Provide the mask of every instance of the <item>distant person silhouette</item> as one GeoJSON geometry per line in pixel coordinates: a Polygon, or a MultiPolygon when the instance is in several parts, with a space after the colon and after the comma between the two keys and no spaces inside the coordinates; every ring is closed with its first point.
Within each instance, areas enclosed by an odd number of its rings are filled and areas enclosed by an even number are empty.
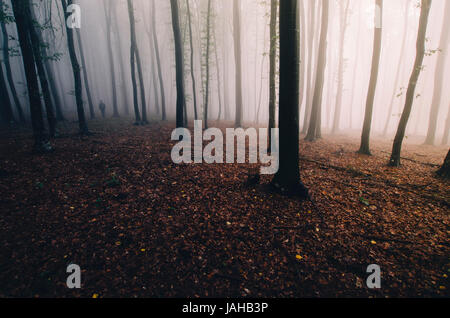
{"type": "Polygon", "coordinates": [[[101,112],[103,118],[105,118],[106,106],[102,100],[100,100],[99,108],[101,112]]]}

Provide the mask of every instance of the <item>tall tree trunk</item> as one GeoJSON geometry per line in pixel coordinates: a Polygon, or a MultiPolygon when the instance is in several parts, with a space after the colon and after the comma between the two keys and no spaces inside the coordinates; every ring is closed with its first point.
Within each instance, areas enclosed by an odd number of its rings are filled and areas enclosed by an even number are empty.
{"type": "MultiPolygon", "coordinates": [[[[299,106],[299,114],[300,114],[304,99],[305,95],[305,78],[306,62],[305,64],[306,58],[306,45],[301,45],[299,40],[300,50],[300,90],[299,95],[300,93],[299,106]]],[[[298,24],[299,32],[300,39],[306,39],[306,23],[305,4],[303,0],[299,0],[299,15],[297,23],[298,24]]]]}
{"type": "Polygon", "coordinates": [[[397,69],[396,73],[394,91],[392,95],[390,103],[388,112],[388,116],[386,120],[383,132],[383,136],[386,136],[388,131],[392,115],[394,103],[395,99],[397,95],[397,89],[399,85],[400,76],[402,72],[404,64],[402,62],[405,56],[406,42],[408,34],[408,25],[409,15],[410,1],[407,1],[404,14],[404,31],[402,39],[402,43],[400,51],[400,58],[397,69]]]}
{"type": "Polygon", "coordinates": [[[324,0],[322,3],[323,6],[322,11],[321,32],[319,46],[319,55],[317,61],[317,72],[315,84],[314,94],[311,112],[311,117],[309,124],[308,133],[305,140],[310,141],[315,141],[316,139],[321,137],[320,129],[321,121],[321,110],[323,94],[324,80],[324,76],[326,64],[327,56],[327,40],[329,20],[329,0],[324,0]]]}
{"type": "Polygon", "coordinates": [[[161,100],[162,119],[164,122],[167,118],[166,112],[165,93],[163,77],[161,68],[161,64],[160,57],[158,41],[156,29],[156,17],[155,0],[151,0],[152,2],[152,23],[153,37],[156,57],[158,72],[159,82],[160,80],[161,100]]]}
{"type": "Polygon", "coordinates": [[[234,41],[234,48],[236,68],[236,76],[235,80],[236,90],[236,106],[235,123],[235,127],[238,128],[242,126],[242,71],[241,41],[241,32],[240,9],[240,5],[239,0],[233,0],[233,9],[234,41]]]}
{"type": "Polygon", "coordinates": [[[424,59],[425,51],[426,34],[427,30],[429,14],[431,8],[432,0],[422,0],[421,5],[421,12],[416,48],[416,58],[412,74],[409,83],[407,92],[405,105],[394,141],[392,153],[390,160],[390,166],[399,166],[401,162],[400,158],[402,145],[406,129],[411,112],[415,94],[416,85],[423,67],[422,64],[424,59]]]}
{"type": "Polygon", "coordinates": [[[176,75],[177,98],[176,115],[176,122],[177,128],[184,127],[183,109],[185,102],[184,84],[183,65],[183,54],[179,21],[178,7],[177,0],[170,0],[172,16],[172,24],[174,36],[175,46],[176,75]]]}
{"type": "Polygon", "coordinates": [[[87,68],[82,41],[80,31],[81,30],[77,29],[76,32],[77,39],[80,56],[81,65],[82,69],[85,90],[89,108],[90,116],[91,119],[95,119],[95,114],[94,105],[92,99],[87,68]]]}
{"type": "Polygon", "coordinates": [[[349,6],[350,0],[346,0],[345,6],[344,3],[340,3],[340,26],[339,53],[338,80],[338,84],[334,119],[332,128],[332,132],[335,133],[339,130],[342,106],[343,87],[344,77],[344,45],[346,32],[348,24],[347,23],[347,19],[349,10],[349,6]]]}
{"type": "Polygon", "coordinates": [[[115,7],[112,12],[112,13],[114,17],[114,22],[113,24],[115,32],[118,43],[118,47],[117,49],[119,57],[119,64],[121,75],[121,88],[122,92],[123,106],[125,113],[125,115],[129,115],[130,110],[129,108],[129,104],[127,84],[125,79],[127,78],[126,73],[125,75],[124,60],[122,50],[122,39],[120,33],[120,31],[118,25],[117,12],[115,7]]]}
{"type": "Polygon", "coordinates": [[[271,138],[271,129],[274,129],[276,124],[275,120],[276,112],[276,72],[277,64],[276,66],[277,43],[277,27],[278,5],[278,0],[271,0],[270,28],[270,47],[269,58],[270,62],[269,79],[269,127],[268,136],[269,141],[268,145],[270,146],[272,141],[271,138]]]}
{"type": "Polygon", "coordinates": [[[206,55],[205,65],[206,69],[206,77],[205,90],[204,113],[204,128],[208,130],[208,116],[209,100],[209,96],[210,74],[210,66],[209,59],[210,55],[211,25],[211,0],[208,0],[207,23],[206,29],[207,34],[206,55]]]}
{"type": "MultiPolygon", "coordinates": [[[[1,29],[2,29],[3,45],[3,58],[5,66],[6,75],[11,93],[18,113],[20,122],[23,123],[25,122],[25,115],[24,117],[22,106],[18,96],[13,77],[11,67],[9,55],[9,36],[4,19],[0,19],[1,29]]],[[[0,0],[0,12],[4,13],[4,5],[3,0],[0,0]]]]}
{"type": "Polygon", "coordinates": [[[54,77],[54,73],[52,72],[52,68],[49,61],[45,59],[44,64],[44,66],[46,71],[47,77],[49,83],[53,98],[56,114],[56,120],[59,121],[64,121],[65,119],[61,106],[62,104],[61,99],[54,77]]]}
{"type": "Polygon", "coordinates": [[[135,50],[136,52],[135,30],[134,9],[131,0],[127,0],[130,28],[131,39],[130,54],[130,60],[131,72],[133,92],[133,97],[135,116],[136,121],[134,125],[141,125],[141,118],[139,108],[138,96],[136,76],[136,57],[135,50]]]}
{"type": "MultiPolygon", "coordinates": [[[[107,35],[108,55],[109,60],[111,81],[111,85],[113,96],[113,117],[119,117],[117,97],[115,67],[114,58],[111,35],[112,29],[112,5],[110,0],[104,0],[103,5],[105,14],[107,30],[106,31],[107,35]]],[[[86,71],[85,74],[86,76],[86,71]]]]}
{"type": "Polygon", "coordinates": [[[219,110],[218,117],[218,121],[220,121],[222,114],[222,102],[221,75],[219,61],[217,46],[218,43],[216,35],[216,27],[214,27],[214,50],[216,66],[217,84],[218,94],[219,110]]]}
{"type": "Polygon", "coordinates": [[[443,165],[438,171],[438,175],[439,175],[447,179],[450,179],[450,150],[447,155],[443,165]]]}
{"type": "Polygon", "coordinates": [[[189,0],[186,0],[187,11],[188,19],[189,34],[190,48],[190,71],[192,83],[193,96],[194,110],[194,117],[196,121],[198,118],[197,97],[196,85],[195,76],[194,55],[193,37],[192,26],[192,21],[189,0]]]}
{"type": "Polygon", "coordinates": [[[38,79],[36,71],[32,45],[30,37],[30,31],[32,21],[31,16],[30,0],[21,0],[19,1],[12,1],[12,6],[18,32],[19,42],[21,49],[23,62],[27,84],[34,138],[35,140],[34,151],[41,153],[51,151],[52,147],[48,141],[45,131],[40,93],[38,79]]]}
{"type": "Polygon", "coordinates": [[[450,1],[446,1],[445,5],[444,14],[443,27],[441,32],[440,45],[440,50],[436,66],[434,85],[434,92],[431,107],[428,130],[426,140],[424,144],[433,145],[435,141],[438,117],[441,103],[442,95],[442,91],[444,80],[445,74],[444,70],[445,70],[446,57],[448,56],[448,48],[450,37],[449,38],[450,30],[450,1]]]}
{"type": "Polygon", "coordinates": [[[280,88],[279,125],[280,129],[279,134],[280,145],[279,152],[279,157],[280,161],[279,170],[272,180],[272,185],[283,192],[295,193],[304,199],[308,197],[307,190],[300,181],[299,160],[299,79],[299,48],[298,43],[299,39],[296,26],[296,22],[298,14],[298,0],[284,0],[280,2],[280,19],[279,23],[280,31],[280,88]]]}
{"type": "MultiPolygon", "coordinates": [[[[139,50],[137,46],[137,43],[135,43],[136,67],[137,66],[139,82],[140,84],[140,89],[142,116],[142,124],[148,124],[147,112],[146,99],[145,90],[145,86],[142,68],[141,60],[139,50]]],[[[134,40],[136,40],[135,37],[134,40]]]]}
{"type": "Polygon", "coordinates": [[[307,73],[306,94],[306,101],[305,116],[304,116],[302,132],[303,134],[307,134],[308,130],[308,124],[311,116],[312,100],[312,91],[311,87],[314,83],[314,77],[312,73],[313,58],[315,50],[314,49],[314,45],[315,23],[315,18],[316,14],[315,9],[315,2],[310,2],[310,11],[309,13],[310,17],[308,35],[308,52],[309,50],[308,57],[307,73]]]}
{"type": "MultiPolygon", "coordinates": [[[[40,30],[38,31],[39,26],[36,27],[36,21],[32,21],[34,22],[30,29],[30,38],[33,50],[34,57],[40,83],[42,92],[44,98],[44,102],[46,110],[48,124],[50,137],[56,137],[56,121],[52,99],[49,85],[43,62],[43,59],[46,58],[46,54],[45,50],[40,49],[44,46],[40,39],[43,37],[38,34],[40,30]]],[[[33,18],[34,15],[30,12],[30,16],[33,18]]]]}
{"type": "MultiPolygon", "coordinates": [[[[373,109],[376,90],[378,78],[378,73],[380,61],[381,52],[382,32],[382,27],[377,25],[379,18],[381,19],[382,17],[378,17],[375,13],[374,34],[374,41],[372,63],[371,74],[369,88],[366,103],[365,116],[362,135],[360,148],[358,152],[361,154],[371,155],[370,148],[370,136],[372,121],[373,109]]],[[[379,8],[382,16],[383,8],[383,0],[376,0],[376,8],[379,8]]]]}
{"type": "MultiPolygon", "coordinates": [[[[77,109],[79,124],[79,129],[81,134],[86,135],[90,134],[88,129],[87,122],[86,122],[82,96],[82,89],[81,72],[79,63],[76,54],[73,35],[73,30],[66,25],[66,29],[68,45],[69,53],[73,72],[75,87],[75,92],[77,109]]],[[[69,14],[67,10],[68,5],[72,5],[73,1],[71,0],[61,0],[66,20],[69,18],[69,14]]]]}

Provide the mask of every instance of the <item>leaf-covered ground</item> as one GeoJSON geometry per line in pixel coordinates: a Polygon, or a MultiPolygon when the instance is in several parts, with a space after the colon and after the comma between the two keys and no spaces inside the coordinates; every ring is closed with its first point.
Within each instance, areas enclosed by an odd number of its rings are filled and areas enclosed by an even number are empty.
{"type": "Polygon", "coordinates": [[[250,186],[245,184],[252,165],[175,165],[170,158],[172,125],[155,123],[145,127],[136,127],[124,122],[91,123],[96,134],[88,138],[77,137],[75,126],[65,127],[63,136],[54,142],[56,152],[43,156],[31,156],[31,137],[28,132],[0,133],[0,296],[47,297],[113,297],[117,296],[136,297],[304,297],[341,297],[449,296],[450,255],[449,222],[450,187],[448,182],[435,178],[436,165],[442,163],[448,148],[405,145],[402,168],[386,167],[391,141],[373,140],[373,157],[357,155],[358,138],[329,137],[315,143],[301,142],[301,178],[310,190],[314,202],[305,202],[271,193],[268,185],[271,178],[263,177],[260,185],[250,186]],[[66,289],[66,266],[71,263],[79,264],[82,270],[82,290],[66,289]],[[382,290],[369,290],[366,286],[368,264],[379,264],[382,271],[382,290]]]}

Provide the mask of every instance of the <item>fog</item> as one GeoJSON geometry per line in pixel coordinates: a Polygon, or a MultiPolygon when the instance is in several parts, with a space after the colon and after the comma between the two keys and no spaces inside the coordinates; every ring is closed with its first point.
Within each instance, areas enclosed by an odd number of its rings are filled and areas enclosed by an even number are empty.
{"type": "MultiPolygon", "coordinates": [[[[110,116],[112,111],[112,88],[107,45],[105,9],[106,2],[113,7],[112,40],[119,112],[123,115],[132,113],[133,98],[130,71],[130,26],[126,0],[78,0],[77,4],[81,5],[81,34],[95,111],[100,100],[104,100],[110,116]],[[123,82],[125,89],[120,88],[123,82]]],[[[419,2],[414,0],[385,1],[382,16],[382,51],[374,107],[372,132],[383,133],[389,117],[388,132],[394,134],[404,105],[405,95],[416,54],[415,50],[420,11],[419,2]],[[401,50],[404,37],[405,50],[401,50]],[[388,113],[392,102],[392,114],[388,113]]],[[[347,21],[347,28],[342,52],[344,61],[343,74],[342,108],[339,126],[340,130],[361,131],[371,68],[375,6],[372,0],[350,0],[347,21]]],[[[270,1],[246,0],[240,1],[242,54],[243,102],[244,122],[265,124],[268,120],[269,79],[270,11],[270,1]]],[[[232,120],[235,110],[235,65],[234,58],[232,1],[218,0],[212,2],[212,26],[215,36],[210,53],[210,103],[209,116],[213,121],[219,117],[219,87],[221,105],[225,105],[221,115],[223,119],[232,120]],[[219,69],[220,83],[217,82],[217,65],[219,69]],[[214,55],[216,49],[218,65],[214,55]]],[[[426,48],[429,53],[425,58],[423,71],[420,75],[407,134],[426,136],[434,90],[437,58],[448,50],[448,38],[445,47],[440,47],[441,32],[443,28],[445,0],[433,0],[428,26],[426,48]]],[[[64,19],[59,1],[35,1],[38,21],[48,26],[50,20],[54,28],[44,28],[43,32],[52,53],[60,55],[59,60],[52,62],[58,87],[63,100],[63,110],[69,116],[75,113],[75,100],[73,96],[73,77],[63,27],[64,19]]],[[[157,118],[161,102],[156,73],[155,56],[151,39],[152,17],[152,0],[133,0],[136,22],[137,44],[141,55],[148,111],[151,118],[157,118]]],[[[322,126],[325,131],[331,130],[334,117],[339,74],[338,70],[340,53],[339,36],[341,28],[340,11],[347,1],[330,1],[329,29],[327,39],[327,59],[322,106],[322,126]]],[[[174,118],[176,109],[175,60],[170,1],[156,1],[156,33],[158,38],[161,68],[165,92],[165,99],[168,118],[174,118]]],[[[205,60],[207,0],[190,0],[193,32],[195,76],[200,110],[204,104],[205,60]]],[[[320,28],[320,6],[318,1],[302,1],[304,33],[299,31],[301,56],[306,69],[309,60],[313,61],[311,73],[314,74],[320,28]],[[313,47],[308,47],[307,35],[314,30],[313,47]],[[311,6],[315,6],[315,25],[311,26],[311,6]]],[[[190,52],[185,1],[178,1],[180,9],[180,21],[185,57],[185,88],[187,100],[187,115],[192,121],[193,115],[192,87],[189,58],[190,52]]],[[[17,85],[23,104],[27,105],[25,78],[20,57],[16,55],[11,60],[17,85]]],[[[444,89],[441,98],[437,126],[437,137],[442,136],[449,110],[450,91],[444,89]]],[[[307,99],[307,79],[301,83],[301,113],[300,124],[304,122],[307,99]]],[[[449,87],[449,63],[447,55],[442,87],[449,87]]],[[[7,24],[8,32],[15,38],[15,24],[7,24]]]]}

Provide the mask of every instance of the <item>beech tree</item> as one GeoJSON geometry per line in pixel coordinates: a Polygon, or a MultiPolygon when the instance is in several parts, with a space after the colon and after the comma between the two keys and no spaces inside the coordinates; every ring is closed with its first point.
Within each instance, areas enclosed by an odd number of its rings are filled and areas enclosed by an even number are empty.
{"type": "MultiPolygon", "coordinates": [[[[112,35],[111,37],[112,29],[112,12],[113,8],[112,5],[111,0],[104,0],[103,3],[104,11],[106,22],[106,30],[108,50],[109,67],[110,71],[111,79],[111,86],[113,97],[113,117],[119,117],[116,86],[116,78],[114,58],[113,50],[112,45],[112,35]]],[[[87,75],[85,71],[85,78],[87,78],[87,75]]],[[[122,63],[121,61],[118,63],[122,63]]]]}
{"type": "Polygon", "coordinates": [[[177,128],[184,127],[185,123],[183,114],[185,102],[184,84],[183,63],[183,53],[181,35],[178,8],[178,4],[176,0],[170,0],[172,16],[172,26],[174,35],[175,47],[176,76],[177,97],[176,112],[176,122],[177,128]]]}
{"type": "Polygon", "coordinates": [[[317,61],[315,88],[314,90],[313,101],[311,112],[311,118],[309,122],[309,126],[307,135],[305,140],[310,141],[315,141],[316,139],[321,137],[320,129],[321,119],[320,121],[323,95],[324,80],[324,76],[327,59],[327,40],[329,20],[329,0],[324,0],[322,3],[322,15],[320,39],[319,48],[319,55],[317,61]]]}
{"type": "Polygon", "coordinates": [[[269,61],[270,65],[269,76],[269,125],[269,134],[268,132],[269,140],[269,149],[271,144],[271,129],[275,128],[276,124],[275,120],[276,110],[276,73],[277,67],[276,63],[277,45],[277,28],[278,6],[278,0],[271,0],[270,27],[270,44],[269,61]]]}
{"type": "Polygon", "coordinates": [[[43,114],[38,79],[32,45],[30,31],[32,27],[31,8],[30,0],[21,0],[19,1],[12,1],[12,6],[18,34],[18,39],[22,54],[22,58],[27,82],[28,94],[34,138],[34,145],[33,150],[38,153],[46,153],[53,150],[47,136],[43,119],[43,114]]]}
{"type": "Polygon", "coordinates": [[[383,4],[383,0],[376,0],[376,5],[375,10],[380,12],[375,12],[374,29],[374,35],[372,63],[371,73],[368,93],[367,96],[366,104],[364,121],[363,130],[361,138],[361,144],[358,153],[367,155],[371,155],[370,148],[370,137],[373,113],[374,102],[376,90],[378,79],[379,68],[381,53],[382,31],[382,26],[377,24],[382,22],[383,4]]]}
{"type": "Polygon", "coordinates": [[[399,124],[396,135],[394,140],[392,152],[389,164],[392,166],[400,166],[401,160],[401,151],[403,140],[405,136],[406,129],[411,112],[415,95],[415,91],[419,77],[423,67],[422,66],[425,54],[425,46],[428,21],[432,0],[421,0],[421,12],[416,47],[416,57],[407,92],[405,105],[399,124]]]}
{"type": "MultiPolygon", "coordinates": [[[[80,134],[85,135],[90,135],[85,117],[82,94],[81,70],[76,53],[73,34],[73,29],[66,24],[66,30],[68,46],[69,54],[73,72],[75,88],[75,94],[77,109],[79,124],[79,128],[80,134]]],[[[67,9],[70,5],[74,4],[72,0],[61,0],[62,5],[66,19],[67,20],[70,14],[67,9]]]]}
{"type": "Polygon", "coordinates": [[[235,127],[238,128],[242,126],[242,67],[241,44],[241,32],[240,9],[240,5],[239,0],[233,0],[233,26],[234,42],[234,46],[236,69],[235,85],[236,89],[236,106],[235,123],[235,127]]]}
{"type": "Polygon", "coordinates": [[[307,198],[309,193],[300,180],[299,161],[299,79],[299,47],[298,43],[299,39],[297,31],[298,0],[282,0],[280,3],[280,18],[279,22],[280,34],[280,86],[279,97],[280,101],[279,112],[279,136],[280,140],[279,147],[279,170],[272,180],[272,185],[277,189],[283,192],[294,193],[298,195],[302,198],[307,198]]]}
{"type": "Polygon", "coordinates": [[[165,93],[164,84],[162,70],[160,58],[159,46],[156,28],[156,17],[155,0],[151,0],[152,2],[152,28],[154,45],[156,61],[157,68],[158,72],[158,76],[160,84],[161,101],[162,119],[164,122],[167,118],[166,113],[165,93]]]}
{"type": "Polygon", "coordinates": [[[435,142],[436,134],[438,117],[441,103],[442,95],[442,91],[444,80],[446,74],[445,69],[445,65],[448,54],[448,48],[450,37],[450,0],[445,2],[444,16],[439,47],[440,51],[438,57],[436,67],[434,83],[434,90],[430,113],[429,118],[429,122],[426,140],[424,144],[433,145],[435,142]]]}

